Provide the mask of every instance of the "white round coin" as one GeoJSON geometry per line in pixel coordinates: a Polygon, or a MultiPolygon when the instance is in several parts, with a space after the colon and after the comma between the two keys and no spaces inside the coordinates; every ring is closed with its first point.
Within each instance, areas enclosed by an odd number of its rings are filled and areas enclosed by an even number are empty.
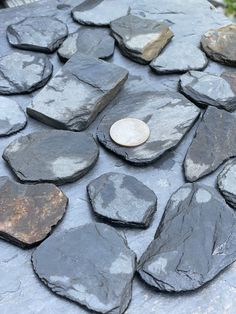
{"type": "Polygon", "coordinates": [[[140,145],[146,142],[148,139],[150,135],[150,130],[147,124],[141,120],[133,118],[125,118],[115,122],[111,127],[110,130],[110,135],[113,141],[119,145],[127,147],[135,147],[140,145]]]}

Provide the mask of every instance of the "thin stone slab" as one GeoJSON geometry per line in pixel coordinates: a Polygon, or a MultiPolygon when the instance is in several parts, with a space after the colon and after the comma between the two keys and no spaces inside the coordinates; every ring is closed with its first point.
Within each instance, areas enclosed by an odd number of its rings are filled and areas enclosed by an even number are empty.
{"type": "Polygon", "coordinates": [[[49,79],[52,73],[52,65],[46,55],[41,54],[37,54],[32,52],[14,52],[10,54],[2,57],[0,57],[0,94],[4,94],[8,95],[13,94],[29,93],[45,85],[49,79]]]}
{"type": "Polygon", "coordinates": [[[80,131],[86,129],[101,111],[105,108],[118,92],[128,77],[128,71],[116,65],[91,57],[76,52],[72,57],[39,94],[34,98],[32,104],[27,109],[27,113],[34,118],[44,123],[57,128],[75,131],[80,131]]]}
{"type": "Polygon", "coordinates": [[[205,176],[216,170],[222,163],[232,157],[236,156],[236,118],[233,114],[223,110],[219,110],[213,107],[208,107],[208,108],[202,118],[197,130],[194,138],[187,152],[184,163],[185,176],[188,181],[192,182],[197,180],[204,176],[205,176]]]}
{"type": "Polygon", "coordinates": [[[191,71],[187,73],[180,77],[180,90],[184,95],[197,104],[201,106],[207,106],[207,105],[216,107],[220,109],[224,109],[231,112],[236,109],[236,73],[226,72],[220,76],[204,72],[195,71],[191,71]]]}
{"type": "Polygon", "coordinates": [[[8,145],[3,152],[3,157],[13,172],[21,181],[28,182],[50,182],[60,184],[76,181],[87,173],[95,164],[97,160],[99,152],[98,147],[92,136],[85,133],[78,133],[66,131],[52,130],[32,133],[18,138],[8,145]]]}
{"type": "Polygon", "coordinates": [[[109,31],[107,29],[87,27],[80,27],[77,31],[69,35],[67,39],[63,43],[59,49],[58,52],[59,57],[64,61],[66,61],[71,58],[74,53],[78,52],[83,53],[83,54],[97,58],[106,59],[112,56],[114,52],[115,45],[114,39],[109,35],[109,31]]]}
{"type": "Polygon", "coordinates": [[[128,247],[125,239],[121,237],[115,229],[107,225],[95,223],[97,224],[89,224],[76,228],[68,230],[56,236],[52,236],[42,243],[34,252],[32,256],[33,267],[36,273],[43,282],[46,285],[54,292],[63,297],[67,298],[84,306],[93,312],[118,314],[122,314],[127,308],[131,298],[132,282],[135,270],[135,254],[128,247]]]}
{"type": "Polygon", "coordinates": [[[192,44],[187,42],[176,42],[178,43],[171,44],[166,47],[160,55],[151,62],[150,67],[156,72],[160,74],[182,73],[186,72],[190,70],[201,70],[205,68],[208,64],[208,60],[206,56],[199,48],[192,44]]]}
{"type": "Polygon", "coordinates": [[[217,181],[219,190],[220,190],[226,201],[228,203],[233,207],[236,209],[236,159],[232,159],[226,163],[223,169],[218,176],[217,181]]]}
{"type": "Polygon", "coordinates": [[[129,6],[128,1],[124,0],[119,0],[118,2],[115,0],[86,0],[80,4],[74,8],[73,7],[72,14],[74,20],[82,24],[87,25],[107,26],[114,20],[123,16],[127,15],[129,11],[129,6]]]}
{"type": "Polygon", "coordinates": [[[55,185],[46,183],[33,185],[21,184],[12,181],[7,177],[0,177],[0,238],[24,248],[28,248],[33,246],[45,239],[52,229],[62,218],[65,212],[67,206],[68,200],[61,190],[56,187],[55,185]]]}
{"type": "Polygon", "coordinates": [[[150,224],[157,206],[157,198],[154,192],[141,182],[134,177],[119,173],[110,172],[102,175],[89,183],[87,187],[88,194],[94,213],[103,218],[113,223],[117,223],[122,225],[142,227],[147,228],[150,224]]]}
{"type": "Polygon", "coordinates": [[[205,52],[208,56],[208,57],[217,62],[228,65],[232,66],[236,66],[236,24],[232,24],[216,29],[212,29],[204,34],[201,41],[202,47],[205,52]]]}
{"type": "Polygon", "coordinates": [[[148,284],[162,291],[175,292],[180,292],[194,290],[209,282],[228,266],[236,260],[236,253],[235,249],[236,241],[236,229],[235,231],[236,217],[234,211],[226,204],[221,196],[217,193],[215,189],[199,184],[194,183],[184,185],[172,195],[166,207],[164,216],[156,232],[155,237],[139,261],[138,270],[143,280],[148,284]]]}
{"type": "Polygon", "coordinates": [[[113,21],[110,25],[112,32],[112,34],[117,41],[121,50],[123,54],[127,56],[131,59],[137,62],[145,64],[148,63],[158,56],[162,50],[168,43],[174,35],[169,27],[167,23],[161,22],[157,22],[156,20],[144,19],[137,16],[131,15],[127,15],[113,21]]]}
{"type": "Polygon", "coordinates": [[[27,122],[26,117],[23,110],[21,108],[15,101],[6,97],[0,96],[0,137],[3,136],[7,136],[12,134],[24,128],[27,122]]]}
{"type": "Polygon", "coordinates": [[[42,52],[51,53],[55,51],[60,45],[67,36],[68,32],[67,26],[61,21],[55,18],[44,16],[38,16],[36,17],[29,17],[17,23],[9,25],[7,28],[7,36],[9,43],[13,46],[17,48],[34,51],[38,51],[42,52]]]}
{"type": "Polygon", "coordinates": [[[149,91],[143,90],[141,86],[139,90],[125,92],[118,96],[111,111],[103,118],[97,129],[97,135],[98,139],[105,147],[124,159],[136,165],[140,165],[152,163],[167,151],[177,146],[184,136],[191,128],[197,119],[200,113],[200,109],[195,106],[180,94],[173,92],[163,92],[149,91]],[[150,130],[150,135],[147,141],[143,144],[137,147],[123,147],[115,143],[110,136],[110,129],[114,122],[127,117],[140,119],[147,124],[150,130]]]}

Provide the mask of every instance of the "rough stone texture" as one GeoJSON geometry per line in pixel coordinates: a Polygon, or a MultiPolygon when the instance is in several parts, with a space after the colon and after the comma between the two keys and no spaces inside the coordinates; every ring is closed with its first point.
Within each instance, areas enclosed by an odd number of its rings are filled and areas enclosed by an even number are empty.
{"type": "Polygon", "coordinates": [[[203,50],[205,51],[209,58],[217,62],[233,66],[236,66],[236,24],[231,24],[224,27],[217,29],[212,29],[205,33],[202,38],[201,42],[203,50]]]}
{"type": "Polygon", "coordinates": [[[142,227],[147,228],[150,224],[157,206],[157,198],[154,192],[141,182],[131,176],[119,173],[110,172],[102,175],[88,184],[87,189],[90,201],[94,212],[99,216],[108,220],[109,221],[123,225],[142,227]]]}
{"type": "Polygon", "coordinates": [[[184,163],[185,176],[188,181],[195,181],[204,176],[207,175],[215,170],[225,161],[232,157],[236,156],[236,116],[223,110],[219,110],[213,107],[209,107],[204,114],[196,132],[195,136],[187,152],[184,163]]]}
{"type": "Polygon", "coordinates": [[[44,16],[38,16],[36,17],[30,17],[23,20],[15,24],[9,25],[7,29],[7,37],[10,44],[15,47],[22,49],[39,51],[43,52],[50,53],[56,50],[60,45],[68,34],[68,30],[66,24],[59,20],[58,19],[44,16]]]}
{"type": "Polygon", "coordinates": [[[111,21],[121,17],[127,15],[129,10],[129,6],[128,1],[122,0],[117,1],[115,0],[86,0],[75,7],[72,11],[73,18],[78,22],[82,24],[89,25],[95,25],[102,26],[109,25],[111,21]]]}
{"type": "Polygon", "coordinates": [[[131,298],[132,282],[135,270],[135,254],[129,249],[125,240],[119,235],[115,229],[104,224],[88,224],[81,227],[71,229],[62,233],[57,236],[53,236],[48,239],[35,250],[32,257],[33,266],[35,271],[41,280],[54,292],[86,307],[90,310],[102,313],[122,314],[128,306],[131,298]]]}
{"type": "Polygon", "coordinates": [[[179,43],[177,42],[170,46],[171,47],[167,46],[161,54],[151,62],[150,67],[156,72],[160,74],[178,73],[182,73],[191,70],[201,70],[205,68],[208,64],[208,60],[204,53],[200,49],[194,45],[187,42],[179,43]]]}
{"type": "Polygon", "coordinates": [[[79,133],[64,131],[53,130],[51,131],[36,132],[18,138],[11,143],[4,151],[3,156],[14,173],[21,181],[28,182],[51,182],[59,184],[76,181],[88,172],[95,164],[99,155],[98,147],[92,136],[85,133],[79,133]]]}
{"type": "Polygon", "coordinates": [[[226,163],[223,169],[218,176],[217,183],[218,181],[218,187],[225,199],[232,207],[236,208],[236,159],[232,159],[226,163]]]}
{"type": "Polygon", "coordinates": [[[76,53],[53,78],[49,83],[33,100],[32,105],[27,108],[27,113],[31,116],[45,123],[57,128],[78,131],[86,129],[95,118],[100,111],[102,111],[115,96],[123,85],[128,76],[128,72],[124,69],[113,64],[77,53],[76,53]]]}
{"type": "Polygon", "coordinates": [[[0,57],[0,94],[11,94],[28,93],[41,87],[46,84],[51,75],[52,71],[52,65],[49,60],[46,56],[42,54],[38,54],[30,52],[14,52],[10,54],[2,57],[0,57]]]}
{"type": "Polygon", "coordinates": [[[205,106],[207,105],[216,107],[220,109],[224,109],[230,112],[236,110],[236,74],[234,73],[226,72],[220,76],[212,74],[205,72],[191,71],[183,75],[180,79],[180,90],[184,95],[197,104],[205,106]]]}
{"type": "Polygon", "coordinates": [[[66,61],[71,58],[74,53],[78,52],[83,53],[83,54],[97,58],[106,59],[112,56],[114,52],[114,40],[109,34],[107,29],[87,27],[81,27],[77,31],[69,35],[67,39],[63,43],[59,49],[58,52],[59,57],[64,61],[66,61]]]}
{"type": "Polygon", "coordinates": [[[187,291],[197,289],[211,280],[221,272],[225,268],[236,260],[236,253],[235,249],[236,241],[236,232],[235,230],[236,218],[234,211],[229,207],[213,188],[194,183],[196,184],[185,184],[173,194],[168,203],[165,210],[164,216],[156,232],[155,237],[139,261],[138,269],[139,273],[144,281],[162,291],[175,292],[187,291]]]}
{"type": "Polygon", "coordinates": [[[158,56],[164,47],[166,46],[173,36],[173,34],[171,30],[166,23],[157,22],[156,20],[144,19],[137,16],[127,15],[113,21],[110,26],[114,37],[116,39],[123,54],[127,56],[131,59],[137,62],[146,64],[153,60],[154,58],[158,56]]]}
{"type": "Polygon", "coordinates": [[[68,201],[66,196],[55,185],[51,184],[24,185],[12,181],[7,177],[0,177],[0,238],[4,239],[17,245],[26,248],[31,247],[41,242],[50,233],[52,229],[62,218],[66,209],[68,201]]]}
{"type": "Polygon", "coordinates": [[[141,88],[139,91],[129,92],[125,92],[119,95],[112,109],[102,120],[97,130],[97,136],[100,142],[107,148],[126,160],[137,165],[141,165],[150,163],[156,160],[168,150],[177,146],[184,136],[190,129],[200,114],[200,110],[180,94],[172,92],[167,92],[145,91],[141,88]],[[115,121],[126,117],[130,117],[139,119],[145,122],[149,126],[150,132],[150,137],[144,144],[133,148],[119,146],[111,139],[109,134],[110,128],[115,121]]]}
{"type": "Polygon", "coordinates": [[[23,111],[19,105],[13,100],[10,99],[6,97],[0,96],[0,137],[10,135],[24,128],[27,122],[26,117],[23,111]]]}

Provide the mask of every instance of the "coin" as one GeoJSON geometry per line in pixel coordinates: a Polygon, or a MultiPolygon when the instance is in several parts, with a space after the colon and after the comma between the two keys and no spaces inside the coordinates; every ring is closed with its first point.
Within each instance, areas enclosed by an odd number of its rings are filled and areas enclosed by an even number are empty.
{"type": "Polygon", "coordinates": [[[115,122],[111,127],[110,130],[110,135],[113,141],[119,145],[121,146],[130,147],[135,147],[140,145],[146,142],[148,139],[150,135],[150,130],[147,124],[141,120],[134,118],[125,118],[115,122]]]}

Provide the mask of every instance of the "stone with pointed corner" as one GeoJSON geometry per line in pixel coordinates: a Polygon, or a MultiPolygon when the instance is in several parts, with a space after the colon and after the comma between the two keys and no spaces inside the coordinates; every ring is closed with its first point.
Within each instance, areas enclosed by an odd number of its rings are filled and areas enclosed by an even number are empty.
{"type": "Polygon", "coordinates": [[[220,191],[224,197],[227,203],[228,203],[233,207],[236,209],[236,158],[234,158],[226,163],[223,169],[218,176],[217,183],[218,181],[218,187],[220,191]]]}

